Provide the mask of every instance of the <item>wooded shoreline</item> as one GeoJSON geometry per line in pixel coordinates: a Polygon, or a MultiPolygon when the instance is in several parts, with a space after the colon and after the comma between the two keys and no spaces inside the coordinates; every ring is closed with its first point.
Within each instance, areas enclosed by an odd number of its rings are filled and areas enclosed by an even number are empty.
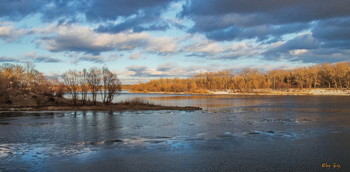
{"type": "Polygon", "coordinates": [[[202,92],[152,92],[142,91],[144,92],[135,91],[131,90],[130,92],[137,93],[143,93],[162,94],[177,94],[181,95],[185,94],[196,95],[256,95],[254,96],[265,95],[277,96],[282,95],[300,95],[321,96],[350,96],[350,89],[286,89],[282,90],[264,89],[256,89],[258,90],[253,90],[246,92],[241,92],[237,90],[213,90],[215,91],[207,90],[202,90],[202,92]]]}
{"type": "MultiPolygon", "coordinates": [[[[132,86],[130,91],[139,92],[161,92],[194,93],[207,94],[216,91],[229,90],[230,92],[243,94],[247,93],[262,92],[259,90],[266,90],[270,93],[278,92],[282,90],[285,92],[300,92],[297,90],[320,89],[350,89],[350,62],[342,62],[331,64],[325,63],[321,65],[317,65],[289,70],[275,70],[266,72],[251,68],[246,68],[239,72],[235,72],[232,70],[227,70],[221,71],[200,73],[188,78],[165,78],[155,79],[145,83],[140,83],[132,86]]],[[[315,92],[310,94],[320,94],[315,92]]],[[[308,91],[304,94],[309,94],[308,91]]]]}
{"type": "MultiPolygon", "coordinates": [[[[0,111],[49,110],[106,110],[110,111],[129,110],[199,110],[202,108],[196,107],[178,107],[155,105],[144,100],[132,100],[128,102],[113,103],[113,98],[121,91],[122,86],[116,74],[111,72],[107,67],[84,69],[82,71],[70,70],[62,75],[61,80],[57,78],[53,79],[48,78],[42,73],[36,70],[33,64],[28,63],[26,66],[7,64],[0,65],[0,111]],[[67,99],[62,96],[65,94],[71,95],[71,99],[67,99]],[[90,101],[87,96],[89,92],[92,96],[90,101]],[[99,95],[102,102],[96,101],[99,95]]],[[[188,78],[162,78],[139,84],[126,86],[131,92],[142,93],[185,94],[222,95],[249,95],[253,96],[266,95],[274,96],[285,95],[301,95],[350,96],[350,62],[343,62],[331,64],[325,63],[325,64],[299,68],[291,70],[275,70],[267,72],[260,71],[256,69],[247,68],[236,74],[231,70],[212,72],[200,73],[188,78]]]]}

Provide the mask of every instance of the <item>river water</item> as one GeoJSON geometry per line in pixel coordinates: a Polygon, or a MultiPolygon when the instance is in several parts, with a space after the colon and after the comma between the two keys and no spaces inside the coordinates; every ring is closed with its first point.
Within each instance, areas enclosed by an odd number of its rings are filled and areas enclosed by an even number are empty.
{"type": "Polygon", "coordinates": [[[198,106],[204,109],[200,111],[135,111],[113,112],[91,111],[23,112],[0,112],[0,171],[315,171],[328,170],[345,171],[349,170],[350,150],[350,96],[251,96],[205,95],[141,94],[122,92],[115,101],[121,101],[137,97],[159,104],[178,106],[198,106]],[[325,163],[332,165],[329,169],[321,165],[325,163]]]}

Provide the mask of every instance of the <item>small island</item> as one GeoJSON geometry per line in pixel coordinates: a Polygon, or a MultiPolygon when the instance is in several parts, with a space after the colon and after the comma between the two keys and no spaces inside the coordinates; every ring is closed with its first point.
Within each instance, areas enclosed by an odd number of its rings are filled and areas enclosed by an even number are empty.
{"type": "Polygon", "coordinates": [[[121,84],[116,74],[112,73],[109,69],[104,67],[100,69],[98,68],[85,69],[82,71],[69,70],[62,75],[62,81],[55,78],[47,78],[41,73],[34,69],[33,64],[27,64],[25,67],[20,65],[5,64],[0,67],[0,111],[59,111],[82,110],[116,111],[135,110],[184,110],[188,111],[195,110],[201,110],[201,108],[189,106],[184,107],[172,106],[167,106],[157,105],[142,99],[136,98],[116,103],[112,100],[118,95],[121,90],[121,84]],[[99,95],[102,101],[98,101],[99,95]],[[64,97],[66,94],[69,98],[64,97]]]}
{"type": "Polygon", "coordinates": [[[87,101],[83,103],[80,99],[75,103],[70,99],[40,95],[31,93],[27,94],[18,92],[14,94],[11,94],[10,99],[13,103],[0,103],[0,111],[84,111],[88,110],[109,111],[124,111],[147,110],[183,110],[187,111],[200,110],[202,109],[198,107],[188,106],[183,107],[175,106],[168,106],[158,105],[154,104],[142,99],[137,99],[137,98],[122,102],[105,104],[101,102],[97,102],[95,105],[92,101],[87,101]]]}

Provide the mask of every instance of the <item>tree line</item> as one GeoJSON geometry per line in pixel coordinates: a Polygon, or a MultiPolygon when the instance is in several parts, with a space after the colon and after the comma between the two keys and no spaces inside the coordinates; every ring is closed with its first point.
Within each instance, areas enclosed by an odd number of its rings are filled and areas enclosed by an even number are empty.
{"type": "Polygon", "coordinates": [[[148,82],[135,85],[131,88],[132,91],[137,92],[177,92],[200,93],[208,92],[208,90],[215,91],[221,91],[248,92],[259,89],[283,89],[298,88],[302,89],[307,88],[350,88],[350,62],[342,62],[333,64],[325,63],[321,65],[316,65],[308,67],[303,67],[291,70],[274,70],[267,72],[263,72],[256,69],[247,68],[235,74],[232,70],[226,70],[222,71],[201,73],[188,78],[169,78],[152,80],[148,82]]]}
{"type": "Polygon", "coordinates": [[[30,92],[38,94],[44,94],[42,95],[50,94],[54,91],[52,85],[55,85],[56,80],[49,80],[40,72],[35,69],[33,63],[27,63],[23,66],[6,63],[0,66],[0,95],[4,96],[8,96],[9,93],[16,90],[26,92],[30,92]]]}
{"type": "Polygon", "coordinates": [[[98,95],[100,95],[103,102],[107,104],[112,102],[115,95],[121,91],[121,83],[116,74],[111,72],[107,67],[98,68],[94,67],[89,69],[83,69],[82,71],[70,70],[66,72],[59,78],[48,78],[42,73],[36,70],[34,64],[28,62],[24,65],[12,64],[6,63],[0,66],[0,102],[10,103],[10,94],[19,93],[49,96],[52,100],[55,97],[60,97],[62,98],[65,93],[70,95],[75,104],[80,100],[85,104],[88,100],[86,95],[91,94],[93,103],[96,104],[98,95]]]}

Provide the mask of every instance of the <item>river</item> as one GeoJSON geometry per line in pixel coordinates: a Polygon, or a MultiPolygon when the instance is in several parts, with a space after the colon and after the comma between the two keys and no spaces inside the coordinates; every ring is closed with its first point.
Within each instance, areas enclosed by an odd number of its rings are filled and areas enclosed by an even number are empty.
{"type": "Polygon", "coordinates": [[[182,95],[160,94],[142,94],[122,92],[114,101],[121,101],[137,97],[147,100],[156,104],[179,106],[198,106],[204,109],[200,111],[134,111],[114,112],[92,111],[22,112],[0,112],[0,171],[315,171],[326,170],[326,166],[338,170],[349,171],[350,149],[350,96],[241,96],[219,95],[182,95]]]}

